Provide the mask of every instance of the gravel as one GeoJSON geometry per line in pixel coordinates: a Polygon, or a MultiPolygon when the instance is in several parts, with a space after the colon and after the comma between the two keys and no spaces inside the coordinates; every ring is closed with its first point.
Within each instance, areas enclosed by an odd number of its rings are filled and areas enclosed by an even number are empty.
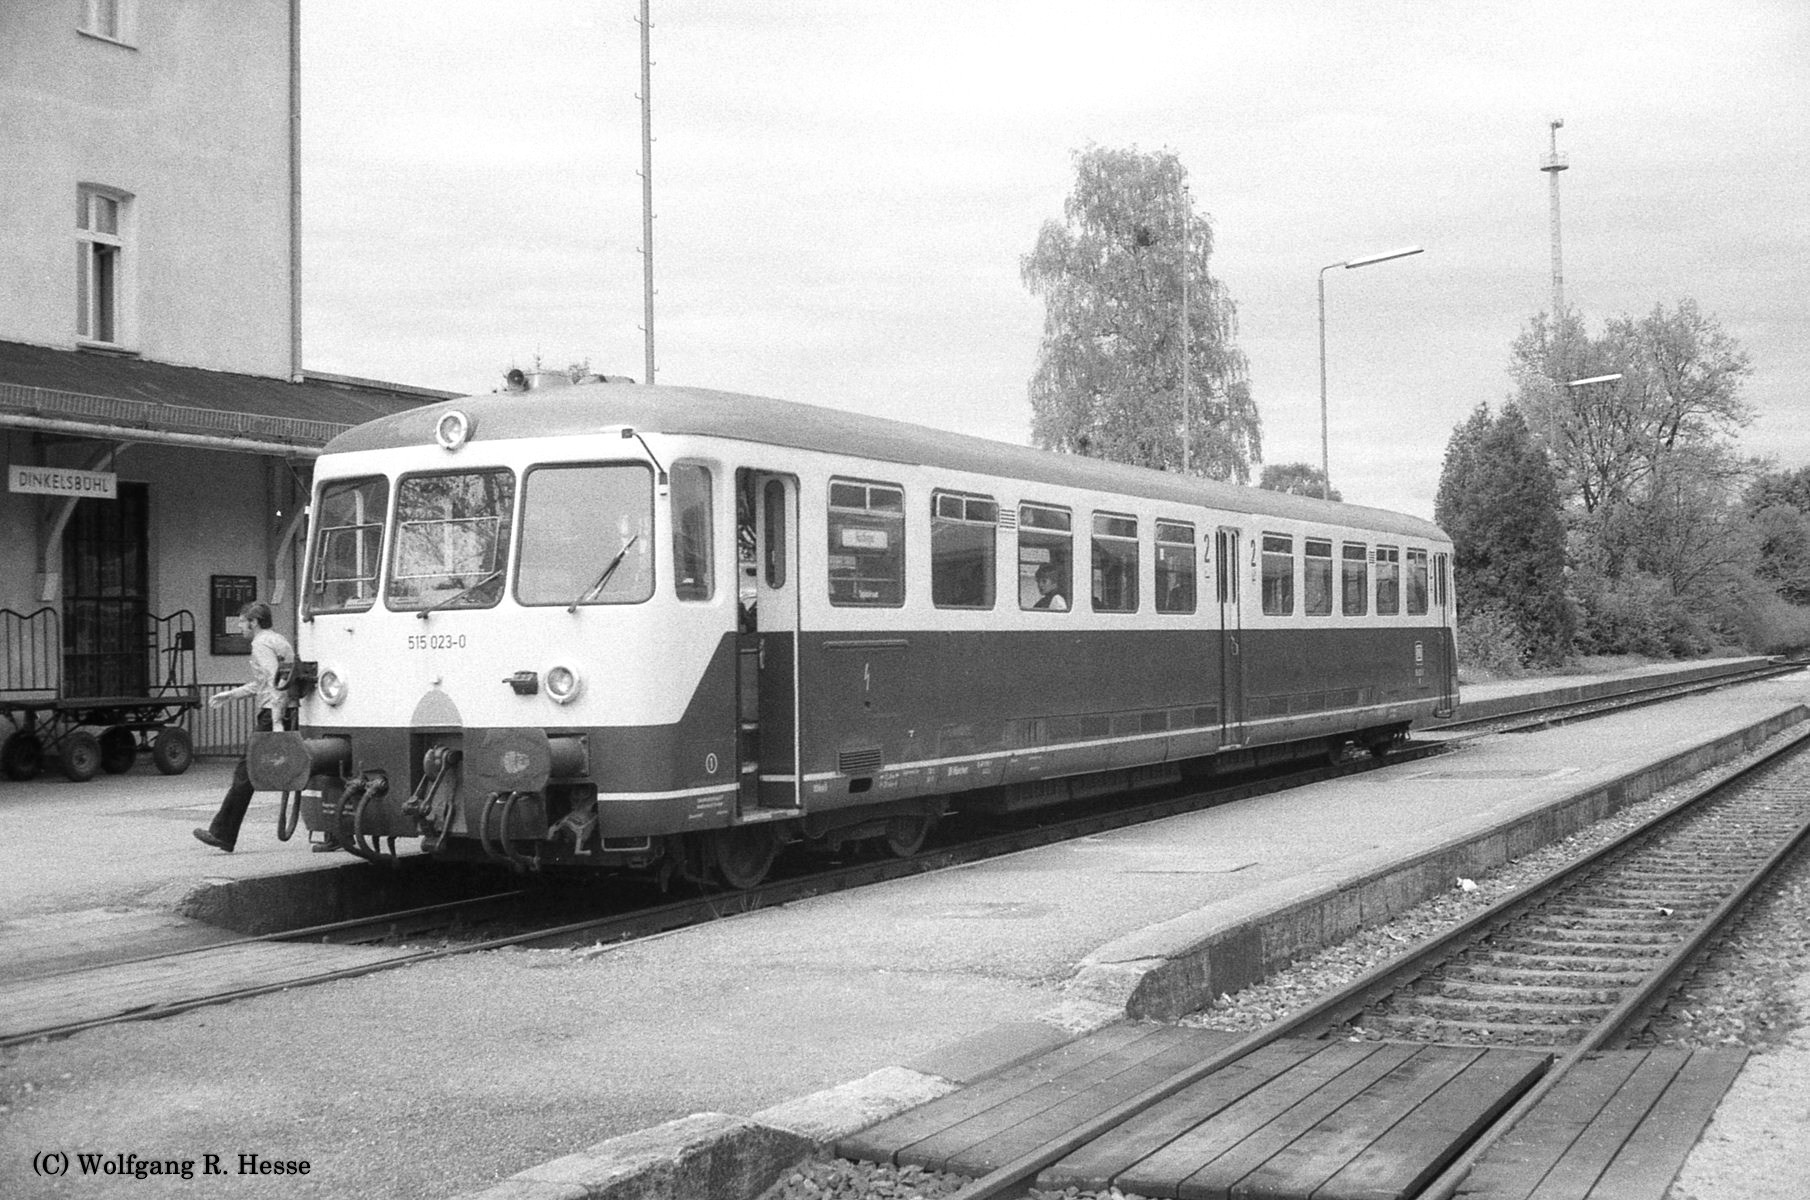
{"type": "MultiPolygon", "coordinates": [[[[1723,1108],[1733,1114],[1712,1122],[1667,1200],[1803,1200],[1806,1130],[1810,1128],[1810,1027],[1810,857],[1802,854],[1651,1025],[1647,1043],[1691,1047],[1746,1046],[1754,1055],[1723,1108]]],[[[1560,867],[1585,856],[1710,783],[1727,777],[1796,735],[1787,731],[1749,755],[1670,788],[1566,838],[1473,879],[1454,880],[1452,888],[1384,925],[1370,928],[1180,1020],[1182,1025],[1238,1032],[1255,1030],[1277,1021],[1560,867]]],[[[762,1200],[937,1200],[970,1182],[966,1177],[822,1158],[803,1165],[764,1194],[762,1200]]],[[[1115,1188],[1102,1192],[1029,1192],[1037,1200],[1142,1200],[1115,1188]]]]}

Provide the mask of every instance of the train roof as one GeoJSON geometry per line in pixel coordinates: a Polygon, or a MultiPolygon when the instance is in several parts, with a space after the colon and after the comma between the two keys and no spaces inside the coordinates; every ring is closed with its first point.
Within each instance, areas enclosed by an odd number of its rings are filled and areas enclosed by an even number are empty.
{"type": "Polygon", "coordinates": [[[769,398],[700,388],[590,382],[548,390],[477,395],[416,408],[368,422],[335,437],[326,447],[327,454],[431,445],[437,419],[450,408],[465,411],[474,421],[473,441],[567,436],[626,425],[644,433],[703,435],[881,461],[934,467],[1032,482],[1119,493],[1301,521],[1345,525],[1444,541],[1446,535],[1430,521],[1386,510],[1320,500],[1005,443],[884,418],[769,398]]]}

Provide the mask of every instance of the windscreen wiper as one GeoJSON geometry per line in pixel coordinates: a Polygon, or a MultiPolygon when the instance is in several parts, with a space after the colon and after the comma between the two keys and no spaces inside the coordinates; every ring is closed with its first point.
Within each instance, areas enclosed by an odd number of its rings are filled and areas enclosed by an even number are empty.
{"type": "Polygon", "coordinates": [[[640,534],[636,533],[629,538],[618,552],[604,568],[595,582],[577,597],[568,607],[568,613],[574,613],[579,604],[591,599],[600,593],[622,561],[628,551],[638,540],[640,534]]]}
{"type": "Polygon", "coordinates": [[[450,605],[502,576],[503,571],[499,569],[489,573],[472,584],[449,596],[417,612],[418,619],[426,620],[429,614],[450,605]]]}

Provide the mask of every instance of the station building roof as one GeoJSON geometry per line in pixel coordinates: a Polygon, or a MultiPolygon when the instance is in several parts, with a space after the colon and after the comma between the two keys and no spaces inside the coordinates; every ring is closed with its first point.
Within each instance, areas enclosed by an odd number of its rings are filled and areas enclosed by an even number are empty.
{"type": "Polygon", "coordinates": [[[154,362],[129,355],[61,349],[0,340],[0,426],[107,440],[190,445],[250,453],[315,457],[332,438],[364,422],[396,414],[456,395],[450,392],[309,372],[299,382],[154,362]]]}

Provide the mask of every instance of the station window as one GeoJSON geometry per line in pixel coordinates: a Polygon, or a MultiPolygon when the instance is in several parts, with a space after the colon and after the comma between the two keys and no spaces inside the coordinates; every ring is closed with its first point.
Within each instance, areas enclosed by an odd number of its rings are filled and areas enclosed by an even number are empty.
{"type": "Polygon", "coordinates": [[[709,469],[699,464],[675,463],[670,474],[675,595],[682,601],[708,601],[714,595],[713,516],[713,488],[709,469]]]}
{"type": "Polygon", "coordinates": [[[81,0],[78,27],[81,33],[127,45],[133,42],[133,0],[81,0]]]}
{"type": "Polygon", "coordinates": [[[485,608],[497,605],[503,593],[503,576],[508,559],[515,498],[515,477],[506,469],[481,470],[406,477],[397,487],[396,513],[386,600],[391,608],[405,611],[454,608],[485,608]]]}
{"type": "Polygon", "coordinates": [[[903,490],[894,484],[832,478],[829,487],[828,528],[829,597],[832,604],[843,606],[901,606],[904,599],[905,535],[903,490]]]}
{"type": "Polygon", "coordinates": [[[128,218],[130,199],[125,193],[84,184],[78,188],[77,263],[77,336],[83,340],[111,344],[125,343],[128,218]]]}
{"type": "Polygon", "coordinates": [[[1329,540],[1305,539],[1304,548],[1303,597],[1305,614],[1311,616],[1327,616],[1333,613],[1333,573],[1332,544],[1329,540]]]}
{"type": "Polygon", "coordinates": [[[931,540],[933,602],[937,607],[992,609],[996,590],[996,533],[999,505],[990,497],[938,491],[932,495],[931,540]]]}
{"type": "Polygon", "coordinates": [[[1262,599],[1262,610],[1265,615],[1292,615],[1294,608],[1294,568],[1293,537],[1266,533],[1262,537],[1261,581],[1262,599]]]}
{"type": "Polygon", "coordinates": [[[1072,518],[1069,509],[1033,504],[1022,504],[1019,511],[1018,558],[1018,586],[1021,610],[1039,609],[1049,611],[1067,611],[1070,606],[1072,575],[1072,518]]]}
{"type": "Polygon", "coordinates": [[[1399,613],[1400,573],[1400,553],[1397,547],[1379,545],[1376,550],[1375,575],[1376,611],[1377,615],[1395,615],[1399,613]]]}
{"type": "Polygon", "coordinates": [[[1425,615],[1428,610],[1429,582],[1428,571],[1428,550],[1410,547],[1406,552],[1406,612],[1411,615],[1425,615]]]}
{"type": "Polygon", "coordinates": [[[1344,543],[1341,550],[1342,614],[1346,616],[1363,616],[1368,614],[1367,548],[1364,544],[1344,543]]]}
{"type": "Polygon", "coordinates": [[[1195,530],[1193,524],[1159,520],[1156,524],[1155,570],[1156,608],[1159,613],[1186,614],[1196,612],[1196,548],[1194,542],[1195,530]]]}
{"type": "Polygon", "coordinates": [[[1139,604],[1138,585],[1139,564],[1138,523],[1134,516],[1103,513],[1094,513],[1091,557],[1092,603],[1095,612],[1136,612],[1139,604]]]}
{"type": "Polygon", "coordinates": [[[523,487],[521,550],[517,569],[516,596],[520,604],[577,607],[581,605],[638,603],[651,598],[654,589],[653,474],[644,463],[593,464],[539,466],[528,472],[523,487]]]}
{"type": "Polygon", "coordinates": [[[388,495],[388,480],[381,476],[325,482],[314,510],[314,544],[310,553],[309,584],[305,607],[308,613],[357,612],[371,608],[375,600],[388,495]]]}

